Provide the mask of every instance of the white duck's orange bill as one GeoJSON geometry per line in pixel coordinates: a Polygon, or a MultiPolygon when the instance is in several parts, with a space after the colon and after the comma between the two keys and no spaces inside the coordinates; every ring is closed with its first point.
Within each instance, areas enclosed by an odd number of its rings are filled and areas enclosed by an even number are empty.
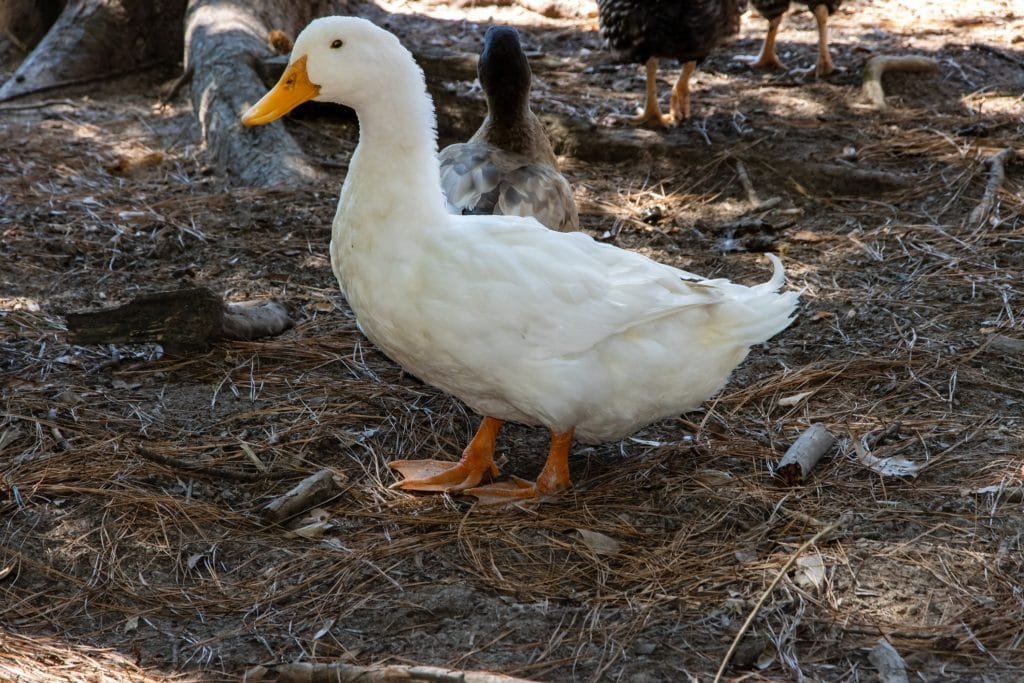
{"type": "Polygon", "coordinates": [[[275,86],[268,92],[242,116],[241,122],[246,126],[255,126],[269,123],[283,116],[299,105],[316,97],[320,91],[320,86],[312,83],[309,79],[306,68],[307,57],[304,55],[289,65],[275,86]]]}

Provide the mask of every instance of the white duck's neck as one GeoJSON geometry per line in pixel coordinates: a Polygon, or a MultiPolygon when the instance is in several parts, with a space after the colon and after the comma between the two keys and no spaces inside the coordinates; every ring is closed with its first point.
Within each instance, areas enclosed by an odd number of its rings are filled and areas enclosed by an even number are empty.
{"type": "Polygon", "coordinates": [[[392,82],[382,83],[372,100],[356,108],[360,126],[359,143],[351,161],[339,208],[359,216],[373,217],[373,225],[366,228],[377,231],[392,229],[408,231],[447,215],[440,184],[433,103],[426,91],[421,71],[409,55],[407,67],[392,82]]]}

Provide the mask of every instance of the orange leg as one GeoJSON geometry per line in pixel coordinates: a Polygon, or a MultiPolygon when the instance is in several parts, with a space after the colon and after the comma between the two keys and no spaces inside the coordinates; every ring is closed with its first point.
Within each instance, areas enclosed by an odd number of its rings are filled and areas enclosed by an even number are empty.
{"type": "Polygon", "coordinates": [[[672,91],[671,102],[671,117],[672,122],[677,123],[690,117],[690,80],[696,68],[696,61],[688,61],[683,64],[683,69],[672,91]]]}
{"type": "Polygon", "coordinates": [[[500,482],[486,486],[471,488],[464,491],[466,494],[476,496],[481,504],[500,504],[536,498],[570,488],[571,482],[569,471],[568,458],[573,436],[573,429],[559,433],[551,432],[550,446],[547,460],[541,473],[533,483],[517,478],[509,482],[500,482]]]}
{"type": "Polygon", "coordinates": [[[388,465],[403,475],[404,479],[392,486],[405,490],[432,492],[459,491],[473,487],[479,484],[485,474],[489,473],[492,477],[497,476],[499,471],[493,459],[497,434],[504,422],[491,417],[485,417],[472,440],[465,449],[459,462],[432,460],[401,460],[392,462],[388,465]]]}
{"type": "Polygon", "coordinates": [[[783,17],[783,14],[769,20],[768,28],[761,51],[757,58],[751,65],[756,68],[785,68],[783,64],[778,57],[775,46],[777,33],[783,17]]]}
{"type": "Polygon", "coordinates": [[[645,126],[662,127],[671,122],[671,117],[662,114],[658,101],[657,90],[657,69],[658,59],[653,57],[646,62],[646,90],[644,110],[642,114],[634,117],[610,117],[616,120],[636,126],[645,126]]]}
{"type": "Polygon", "coordinates": [[[834,69],[830,54],[828,44],[828,21],[829,15],[827,5],[821,4],[814,7],[813,12],[817,22],[818,30],[818,58],[816,64],[815,76],[820,77],[830,74],[834,69]]]}

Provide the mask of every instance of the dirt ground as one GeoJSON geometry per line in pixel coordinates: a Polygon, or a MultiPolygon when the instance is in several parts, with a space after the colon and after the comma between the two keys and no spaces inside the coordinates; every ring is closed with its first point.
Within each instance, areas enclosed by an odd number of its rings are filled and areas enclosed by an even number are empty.
{"type": "MultiPolygon", "coordinates": [[[[488,671],[539,681],[711,681],[749,615],[754,615],[725,671],[725,681],[878,681],[878,642],[890,642],[914,681],[1020,681],[1024,676],[1024,162],[1012,156],[985,212],[992,156],[1006,147],[1024,152],[1024,8],[1012,0],[948,3],[889,0],[847,1],[832,21],[833,76],[814,79],[814,20],[806,10],[787,15],[779,38],[785,72],[756,73],[733,56],[757,52],[766,22],[748,14],[739,40],[714,52],[695,77],[692,120],[667,133],[611,127],[608,116],[632,112],[642,99],[643,71],[605,53],[592,15],[548,18],[516,6],[388,0],[389,25],[410,44],[476,53],[487,24],[518,25],[535,66],[534,108],[546,117],[590,234],[698,273],[750,283],[766,279],[765,248],[779,252],[802,302],[796,323],[750,356],[706,409],[653,425],[624,442],[574,449],[574,490],[534,506],[484,510],[461,497],[414,495],[392,490],[388,461],[413,457],[456,457],[478,422],[459,402],[405,375],[362,338],[331,274],[326,244],[339,188],[358,124],[337,111],[306,110],[287,123],[329,179],[315,188],[256,190],[219,176],[204,157],[187,98],[159,105],[160,89],[177,74],[160,71],[0,104],[0,235],[0,680],[236,680],[253,667],[285,662],[417,665],[488,671]],[[280,337],[182,354],[152,345],[69,345],[63,313],[124,303],[140,292],[204,283],[232,300],[275,298],[291,306],[298,323],[280,337]],[[259,512],[266,503],[325,467],[340,481],[339,493],[284,525],[265,524],[259,512]],[[801,485],[781,483],[773,468],[790,444],[812,423],[823,423],[839,440],[801,485]],[[872,108],[859,96],[863,64],[876,54],[916,54],[936,59],[936,73],[886,75],[887,109],[872,108]]],[[[498,442],[504,472],[533,478],[545,457],[546,433],[511,426],[498,442]]],[[[444,144],[469,135],[482,109],[479,89],[470,81],[433,83],[475,115],[439,122],[444,144]]],[[[660,81],[663,104],[679,66],[664,63],[660,81]]]]}

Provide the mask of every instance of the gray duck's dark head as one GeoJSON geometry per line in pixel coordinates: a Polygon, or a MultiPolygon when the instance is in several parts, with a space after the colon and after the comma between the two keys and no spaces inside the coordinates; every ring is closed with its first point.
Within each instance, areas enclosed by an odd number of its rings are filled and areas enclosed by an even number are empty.
{"type": "Polygon", "coordinates": [[[525,54],[522,49],[517,29],[507,26],[493,26],[487,30],[484,39],[484,46],[478,64],[478,75],[483,89],[492,107],[503,109],[512,109],[521,107],[528,99],[531,80],[531,70],[525,54]]]}

